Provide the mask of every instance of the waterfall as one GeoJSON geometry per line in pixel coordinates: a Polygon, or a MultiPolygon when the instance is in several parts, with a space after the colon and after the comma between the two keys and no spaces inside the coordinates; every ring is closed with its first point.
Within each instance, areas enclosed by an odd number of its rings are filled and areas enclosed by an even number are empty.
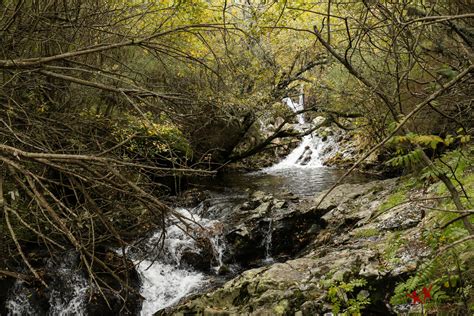
{"type": "Polygon", "coordinates": [[[264,262],[267,264],[275,262],[271,255],[272,240],[273,226],[273,219],[271,218],[269,218],[268,225],[268,229],[264,240],[265,246],[265,257],[264,262]]]}
{"type": "Polygon", "coordinates": [[[226,245],[224,240],[222,236],[220,235],[215,235],[210,238],[210,240],[212,247],[213,252],[217,262],[217,265],[212,267],[215,272],[216,273],[220,273],[221,268],[224,266],[223,259],[224,253],[226,249],[226,245]]]}
{"type": "MultiPolygon", "coordinates": [[[[200,252],[195,237],[190,234],[205,230],[212,249],[217,266],[209,267],[218,273],[222,265],[222,259],[225,247],[218,228],[220,224],[217,220],[211,220],[198,216],[195,212],[199,207],[193,210],[178,207],[177,211],[185,218],[193,220],[187,224],[192,228],[187,231],[179,221],[175,220],[166,228],[166,237],[163,247],[163,253],[156,247],[160,240],[161,231],[157,232],[145,242],[144,260],[136,253],[135,257],[143,260],[135,260],[136,266],[142,281],[140,293],[145,299],[142,306],[141,315],[146,316],[152,315],[157,311],[175,304],[185,297],[209,282],[210,276],[198,271],[182,263],[183,255],[187,252],[200,252]],[[159,258],[154,262],[152,258],[159,258]]],[[[129,255],[134,257],[133,253],[129,255]]]]}
{"type": "Polygon", "coordinates": [[[85,308],[89,287],[89,283],[81,271],[77,254],[73,251],[65,253],[63,257],[59,259],[58,265],[54,260],[49,259],[46,265],[48,271],[54,271],[54,278],[50,281],[49,288],[45,293],[48,298],[49,310],[44,310],[45,306],[38,304],[39,300],[38,293],[35,288],[28,286],[22,281],[17,281],[14,286],[6,303],[6,307],[10,316],[37,315],[63,316],[76,315],[85,315],[85,308]]]}
{"type": "MultiPolygon", "coordinates": [[[[209,270],[218,274],[223,266],[223,258],[226,248],[221,229],[222,224],[217,220],[212,220],[198,216],[199,207],[192,210],[181,208],[175,209],[186,220],[186,225],[176,219],[168,220],[164,242],[161,244],[162,230],[157,231],[150,237],[138,245],[126,247],[127,257],[134,263],[141,280],[140,293],[144,298],[140,315],[149,316],[160,310],[171,306],[177,303],[184,297],[192,293],[210,282],[213,275],[197,271],[182,260],[184,255],[191,253],[200,253],[201,249],[196,240],[200,238],[207,238],[212,249],[207,261],[210,265],[209,270]]],[[[91,287],[84,272],[81,270],[77,253],[72,251],[63,256],[57,266],[52,259],[48,261],[47,267],[48,271],[54,271],[54,278],[47,291],[48,307],[36,302],[36,290],[21,281],[16,282],[6,303],[9,316],[38,315],[63,316],[76,315],[87,315],[86,309],[88,294],[91,287]]],[[[122,254],[121,250],[115,249],[118,254],[122,254]]]]}
{"type": "MultiPolygon", "coordinates": [[[[263,170],[270,173],[274,171],[278,171],[293,168],[307,168],[322,167],[320,156],[322,145],[322,141],[311,134],[304,136],[298,146],[286,157],[278,163],[263,170]]],[[[294,102],[290,97],[281,100],[295,113],[304,109],[304,99],[302,94],[300,94],[298,102],[294,102]]],[[[294,128],[300,132],[304,132],[305,128],[309,128],[309,124],[305,121],[304,113],[296,114],[298,125],[294,128]]]]}

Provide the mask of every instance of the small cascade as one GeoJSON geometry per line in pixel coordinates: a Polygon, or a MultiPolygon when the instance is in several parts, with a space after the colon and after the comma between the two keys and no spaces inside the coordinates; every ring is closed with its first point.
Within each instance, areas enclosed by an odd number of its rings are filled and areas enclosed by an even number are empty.
{"type": "MultiPolygon", "coordinates": [[[[285,158],[274,166],[264,169],[265,172],[271,172],[293,168],[323,167],[320,159],[320,155],[322,143],[319,139],[310,134],[303,137],[300,144],[285,158]]],[[[292,111],[296,113],[304,109],[303,95],[300,95],[298,102],[294,102],[291,98],[288,97],[282,100],[292,111]]],[[[300,113],[296,115],[298,125],[294,128],[304,133],[305,127],[308,128],[308,124],[305,120],[304,113],[300,113]]]]}
{"type": "MultiPolygon", "coordinates": [[[[162,241],[162,231],[157,231],[147,239],[127,248],[127,258],[134,262],[141,281],[140,293],[144,298],[140,314],[144,316],[152,315],[158,311],[176,304],[184,298],[198,292],[212,284],[221,282],[240,269],[238,262],[227,267],[228,261],[226,255],[233,252],[235,246],[225,244],[224,230],[228,234],[229,226],[238,226],[233,222],[224,223],[229,214],[238,213],[249,200],[249,192],[258,190],[288,197],[287,191],[293,193],[297,196],[313,197],[315,193],[328,189],[345,171],[322,167],[316,172],[309,172],[308,167],[317,167],[321,165],[320,158],[339,149],[330,138],[324,142],[310,135],[303,138],[300,145],[280,163],[262,172],[250,174],[231,174],[222,179],[208,179],[204,187],[213,192],[211,197],[193,209],[179,208],[175,210],[181,214],[186,225],[176,218],[167,220],[165,239],[162,241]],[[303,164],[305,150],[310,158],[308,163],[303,164]],[[327,145],[331,145],[331,150],[327,150],[327,145]]],[[[19,281],[12,287],[6,306],[11,316],[22,315],[87,315],[89,294],[95,289],[80,266],[77,253],[67,253],[59,260],[48,263],[46,269],[54,280],[48,280],[49,289],[42,292],[19,281]]],[[[276,246],[277,235],[272,235],[277,223],[266,217],[260,225],[258,246],[258,264],[271,264],[275,262],[272,256],[277,257],[276,246]]],[[[285,99],[285,103],[295,112],[302,110],[302,96],[297,104],[290,99],[285,99]]],[[[308,127],[302,114],[297,114],[298,129],[303,130],[308,127]]],[[[366,176],[356,175],[351,181],[356,183],[366,181],[366,176]]]]}
{"type": "MultiPolygon", "coordinates": [[[[215,220],[211,220],[201,217],[189,210],[182,208],[176,210],[184,217],[188,219],[188,229],[176,219],[168,225],[162,251],[161,253],[159,247],[162,232],[158,231],[144,243],[143,248],[137,251],[132,249],[129,254],[137,265],[136,267],[142,280],[142,284],[140,293],[145,299],[142,306],[141,316],[149,316],[159,310],[176,304],[183,298],[209,282],[210,276],[195,270],[185,263],[183,265],[183,256],[187,253],[199,253],[200,249],[196,243],[195,232],[204,232],[204,236],[209,240],[217,265],[212,268],[217,274],[223,265],[223,257],[225,249],[225,245],[219,230],[220,223],[215,220]]],[[[198,206],[194,211],[199,210],[198,206]]]]}
{"type": "Polygon", "coordinates": [[[159,310],[176,304],[182,298],[186,296],[205,282],[205,278],[204,274],[187,269],[180,268],[176,265],[163,263],[158,261],[154,262],[145,260],[138,263],[136,267],[142,280],[142,284],[140,293],[145,299],[142,305],[142,309],[140,315],[144,316],[148,316],[152,315],[159,310]]]}
{"type": "MultiPolygon", "coordinates": [[[[167,224],[164,242],[162,238],[162,232],[158,231],[138,245],[127,247],[127,256],[135,265],[141,280],[140,294],[145,298],[140,315],[149,316],[164,308],[171,306],[177,303],[183,298],[209,283],[213,277],[212,273],[208,274],[194,270],[191,265],[195,255],[203,260],[203,265],[208,264],[209,269],[219,275],[224,266],[223,261],[226,245],[222,236],[222,224],[218,221],[201,217],[196,214],[201,208],[197,207],[194,211],[182,208],[177,209],[186,225],[177,219],[170,219],[167,224]],[[208,239],[210,253],[201,254],[203,245],[197,243],[204,239],[208,239]]],[[[59,263],[51,261],[47,263],[46,270],[53,271],[54,279],[48,282],[49,288],[45,291],[46,298],[38,295],[37,291],[23,282],[19,281],[12,288],[10,297],[6,304],[9,316],[38,315],[63,316],[87,314],[87,301],[90,285],[84,273],[80,268],[78,254],[72,251],[64,256],[59,263]]],[[[121,255],[121,250],[116,252],[121,255]]]]}
{"type": "Polygon", "coordinates": [[[6,303],[6,307],[9,316],[34,315],[40,313],[36,306],[32,304],[33,293],[25,286],[26,284],[22,281],[17,281],[14,286],[11,292],[10,298],[6,303]]]}
{"type": "MultiPolygon", "coordinates": [[[[171,306],[179,301],[183,297],[190,293],[193,289],[199,286],[204,282],[205,278],[204,274],[197,272],[185,267],[180,266],[181,259],[183,254],[186,249],[195,248],[194,240],[183,231],[176,222],[167,228],[166,233],[166,237],[163,244],[163,249],[160,249],[162,231],[157,232],[145,242],[142,249],[140,249],[140,253],[136,253],[132,250],[129,254],[135,264],[142,283],[140,293],[145,299],[142,305],[141,316],[147,316],[151,315],[159,310],[171,306]]],[[[180,213],[185,213],[182,209],[180,213]]]]}
{"type": "Polygon", "coordinates": [[[226,245],[224,240],[222,236],[220,235],[215,235],[210,238],[210,240],[215,259],[216,259],[217,265],[213,267],[214,272],[218,274],[219,274],[221,270],[224,266],[223,260],[224,254],[226,250],[226,245]]]}
{"type": "Polygon", "coordinates": [[[273,219],[269,217],[268,228],[264,242],[265,242],[265,257],[264,262],[268,264],[274,262],[274,260],[271,255],[272,242],[273,224],[273,219]]]}
{"type": "Polygon", "coordinates": [[[62,277],[65,277],[64,282],[70,284],[71,287],[70,296],[65,296],[63,291],[57,289],[53,289],[50,294],[49,304],[51,305],[50,311],[50,315],[83,315],[89,287],[87,280],[82,275],[76,274],[71,276],[66,269],[62,277]]]}
{"type": "Polygon", "coordinates": [[[10,294],[10,298],[6,303],[6,307],[9,312],[8,315],[14,316],[31,315],[66,316],[73,315],[85,315],[85,306],[89,287],[89,283],[82,273],[78,263],[78,257],[76,253],[71,251],[66,253],[59,263],[51,259],[47,262],[46,269],[49,271],[54,271],[54,278],[49,283],[49,287],[45,293],[45,297],[40,297],[35,288],[30,287],[22,281],[17,281],[10,294]],[[41,302],[46,298],[48,299],[47,305],[41,302]]]}

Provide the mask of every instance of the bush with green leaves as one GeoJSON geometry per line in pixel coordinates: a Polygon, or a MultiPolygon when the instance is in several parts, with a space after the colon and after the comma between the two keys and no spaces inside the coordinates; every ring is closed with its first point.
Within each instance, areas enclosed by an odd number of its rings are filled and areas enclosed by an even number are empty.
{"type": "Polygon", "coordinates": [[[179,128],[170,122],[163,116],[156,118],[150,113],[145,114],[146,120],[133,116],[129,116],[121,123],[116,125],[113,133],[118,143],[126,141],[125,147],[127,150],[127,155],[134,158],[143,157],[141,158],[156,159],[160,160],[163,159],[174,162],[182,162],[192,157],[192,150],[188,141],[179,128]]]}
{"type": "MultiPolygon", "coordinates": [[[[459,154],[460,150],[470,142],[472,136],[463,133],[463,129],[459,129],[456,136],[448,134],[444,139],[437,135],[421,135],[413,133],[409,133],[405,135],[400,135],[392,137],[389,144],[395,149],[395,156],[387,162],[387,164],[396,167],[407,167],[420,165],[423,150],[429,149],[433,151],[442,146],[446,148],[455,146],[455,150],[449,152],[451,156],[454,155],[459,154]]],[[[436,169],[431,168],[431,172],[436,173],[436,169]]],[[[434,162],[438,161],[439,166],[439,158],[434,162]]]]}
{"type": "MultiPolygon", "coordinates": [[[[435,182],[429,191],[440,201],[429,209],[425,220],[427,228],[422,232],[422,239],[424,243],[431,247],[433,255],[430,259],[423,262],[412,276],[405,281],[398,284],[391,299],[393,305],[404,304],[410,301],[406,294],[416,291],[419,295],[424,287],[432,286],[431,293],[431,299],[426,302],[425,310],[439,313],[444,312],[444,308],[449,308],[451,314],[463,315],[474,311],[474,292],[472,286],[474,279],[474,254],[473,250],[474,242],[468,239],[469,234],[460,218],[460,213],[455,212],[455,206],[452,200],[444,198],[448,192],[443,182],[435,182]]],[[[471,199],[474,193],[474,180],[473,167],[474,152],[472,146],[465,145],[443,154],[434,160],[434,166],[424,168],[419,175],[420,180],[435,179],[439,173],[443,173],[450,177],[461,195],[461,200],[467,208],[472,209],[473,205],[471,199]]]]}
{"type": "Polygon", "coordinates": [[[370,304],[369,293],[362,290],[367,284],[367,280],[360,278],[358,279],[353,279],[347,282],[343,281],[337,281],[331,284],[328,290],[328,298],[332,305],[332,310],[335,315],[359,315],[366,305],[370,304]]]}

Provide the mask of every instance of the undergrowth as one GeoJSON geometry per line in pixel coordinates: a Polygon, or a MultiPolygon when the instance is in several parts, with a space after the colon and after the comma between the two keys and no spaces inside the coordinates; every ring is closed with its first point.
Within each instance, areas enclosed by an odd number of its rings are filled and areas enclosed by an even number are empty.
{"type": "MultiPolygon", "coordinates": [[[[447,212],[442,210],[456,211],[455,205],[450,198],[446,198],[449,194],[444,184],[436,181],[428,190],[441,200],[428,211],[425,228],[422,235],[423,241],[431,247],[433,254],[430,259],[425,261],[417,268],[416,273],[405,281],[398,284],[389,302],[393,305],[397,305],[409,303],[413,304],[412,296],[415,292],[424,305],[424,311],[430,314],[435,313],[441,315],[466,315],[474,313],[474,293],[473,289],[474,279],[474,243],[471,239],[464,242],[458,242],[469,236],[457,212],[447,212]],[[429,297],[425,298],[423,289],[429,289],[429,297]]],[[[451,177],[461,195],[465,208],[473,209],[474,183],[474,151],[472,145],[471,147],[450,151],[434,161],[436,170],[424,168],[418,175],[418,180],[433,182],[437,173],[443,172],[451,177]]],[[[382,206],[387,208],[400,199],[403,191],[399,191],[382,206]]],[[[392,255],[392,249],[387,254],[392,255]]]]}

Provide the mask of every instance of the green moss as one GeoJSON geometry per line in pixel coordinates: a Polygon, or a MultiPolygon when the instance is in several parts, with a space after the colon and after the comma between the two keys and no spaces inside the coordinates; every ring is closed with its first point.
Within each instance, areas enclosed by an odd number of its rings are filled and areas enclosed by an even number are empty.
{"type": "Polygon", "coordinates": [[[289,304],[288,300],[285,299],[281,301],[273,308],[275,315],[285,315],[288,309],[289,305],[289,304]]]}
{"type": "MultiPolygon", "coordinates": [[[[385,201],[379,206],[379,211],[384,211],[401,203],[407,201],[407,193],[414,190],[418,189],[422,189],[424,186],[424,182],[415,176],[411,175],[410,176],[400,177],[398,180],[396,189],[386,197],[385,201]]],[[[386,191],[388,189],[382,185],[380,186],[374,186],[373,193],[375,194],[382,191],[386,191]]]]}
{"type": "Polygon", "coordinates": [[[383,203],[379,206],[378,210],[378,214],[382,213],[390,209],[407,201],[408,200],[407,193],[412,190],[422,187],[422,182],[415,177],[409,176],[411,177],[406,177],[402,178],[398,184],[397,190],[388,196],[383,203]]]}
{"type": "Polygon", "coordinates": [[[379,206],[378,213],[382,213],[406,201],[407,199],[407,193],[408,189],[405,187],[401,187],[400,190],[392,194],[379,206]]]}
{"type": "Polygon", "coordinates": [[[379,230],[375,228],[368,228],[364,229],[360,229],[356,231],[354,236],[357,238],[366,238],[378,235],[379,234],[379,230]]]}
{"type": "Polygon", "coordinates": [[[402,237],[400,232],[390,232],[387,236],[387,238],[385,242],[386,247],[383,251],[383,256],[386,261],[393,263],[397,263],[398,260],[399,262],[399,258],[397,258],[397,253],[400,248],[404,243],[404,241],[402,237]]]}

